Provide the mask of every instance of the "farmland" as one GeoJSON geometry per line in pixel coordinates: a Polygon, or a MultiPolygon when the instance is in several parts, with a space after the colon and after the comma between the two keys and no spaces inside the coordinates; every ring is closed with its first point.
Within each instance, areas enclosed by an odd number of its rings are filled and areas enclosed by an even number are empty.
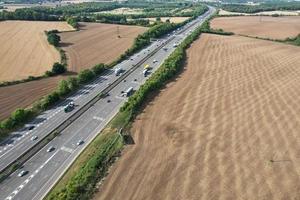
{"type": "Polygon", "coordinates": [[[101,63],[106,63],[108,64],[113,61],[117,58],[129,48],[130,48],[133,43],[134,39],[137,35],[142,33],[147,30],[147,28],[135,26],[126,26],[109,24],[93,23],[81,23],[81,30],[78,32],[66,32],[60,34],[62,40],[62,44],[63,48],[66,52],[68,59],[69,70],[71,71],[78,72],[83,69],[90,68],[96,64],[101,63]],[[119,32],[120,38],[117,37],[119,32]]]}
{"type": "Polygon", "coordinates": [[[26,78],[29,76],[37,76],[42,75],[51,68],[54,62],[60,62],[60,56],[58,52],[54,47],[49,45],[44,31],[56,29],[62,31],[74,30],[74,29],[65,22],[44,22],[22,21],[4,21],[0,23],[0,41],[1,45],[0,52],[0,82],[5,81],[17,80],[26,78]]]}
{"type": "Polygon", "coordinates": [[[64,78],[64,76],[55,76],[57,77],[52,77],[20,84],[9,86],[4,87],[0,87],[0,120],[7,118],[10,114],[12,112],[17,108],[30,106],[31,104],[37,100],[53,91],[57,86],[59,81],[60,80],[64,78]]]}
{"type": "Polygon", "coordinates": [[[98,200],[107,199],[295,199],[299,197],[299,183],[298,168],[300,161],[298,156],[300,107],[298,101],[300,95],[299,60],[300,52],[298,47],[267,41],[235,36],[221,36],[204,34],[189,48],[187,64],[182,74],[173,82],[167,85],[136,119],[131,131],[135,144],[129,146],[123,151],[123,155],[111,169],[109,174],[94,199],[98,200]]]}
{"type": "Polygon", "coordinates": [[[212,21],[211,26],[212,28],[217,29],[221,28],[225,31],[229,31],[238,34],[246,35],[265,38],[278,39],[285,39],[288,37],[293,37],[297,36],[300,32],[300,17],[296,16],[275,17],[263,16],[242,16],[240,17],[222,17],[216,18],[212,21]]]}
{"type": "Polygon", "coordinates": [[[232,12],[221,9],[220,8],[219,15],[268,15],[270,16],[275,14],[287,16],[298,16],[300,13],[300,11],[284,11],[280,10],[274,11],[266,11],[254,13],[246,13],[236,12],[232,12]]]}

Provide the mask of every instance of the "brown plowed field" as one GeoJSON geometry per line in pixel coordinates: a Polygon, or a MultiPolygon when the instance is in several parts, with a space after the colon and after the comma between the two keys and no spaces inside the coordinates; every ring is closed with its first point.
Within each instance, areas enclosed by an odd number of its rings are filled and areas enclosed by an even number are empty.
{"type": "Polygon", "coordinates": [[[26,78],[29,76],[37,76],[42,75],[51,68],[54,62],[60,61],[60,56],[57,50],[52,46],[48,44],[47,38],[44,32],[46,30],[51,30],[56,29],[62,31],[74,29],[65,22],[48,22],[26,21],[4,21],[0,23],[0,42],[1,46],[0,51],[0,82],[5,81],[17,80],[26,78]]]}
{"type": "Polygon", "coordinates": [[[29,106],[34,102],[44,96],[48,94],[56,88],[59,81],[60,80],[67,77],[68,76],[58,76],[54,77],[46,78],[39,80],[10,86],[4,87],[0,87],[0,120],[7,118],[10,114],[12,112],[16,109],[19,108],[23,108],[29,106]]]}
{"type": "Polygon", "coordinates": [[[235,36],[230,37],[204,34],[191,47],[188,51],[188,62],[185,70],[176,81],[169,84],[146,108],[134,123],[132,133],[135,144],[126,147],[121,157],[111,169],[99,192],[95,196],[95,200],[142,200],[200,200],[219,199],[234,200],[238,199],[259,200],[287,200],[300,198],[300,89],[300,48],[273,42],[235,36]]]}
{"type": "Polygon", "coordinates": [[[99,63],[109,63],[115,60],[119,56],[127,50],[133,43],[134,39],[139,34],[143,33],[147,29],[143,27],[133,26],[128,26],[108,24],[94,23],[81,23],[81,31],[77,32],[68,32],[60,34],[62,39],[63,44],[62,45],[67,54],[69,67],[69,70],[76,72],[78,72],[83,69],[90,68],[95,65],[99,63]],[[119,27],[119,31],[121,38],[117,38],[117,27],[119,27]]]}
{"type": "Polygon", "coordinates": [[[215,29],[220,28],[226,31],[235,32],[233,33],[252,36],[256,36],[265,38],[278,39],[285,39],[288,37],[293,37],[297,36],[300,32],[300,16],[291,16],[279,17],[261,16],[263,17],[255,16],[244,16],[240,17],[221,17],[213,19],[211,23],[211,27],[215,29]]]}

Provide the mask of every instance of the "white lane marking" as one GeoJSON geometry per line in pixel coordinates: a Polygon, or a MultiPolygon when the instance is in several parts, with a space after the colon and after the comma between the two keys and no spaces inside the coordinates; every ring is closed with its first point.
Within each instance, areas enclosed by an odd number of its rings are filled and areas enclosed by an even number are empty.
{"type": "Polygon", "coordinates": [[[137,81],[133,81],[130,83],[139,84],[137,85],[143,84],[137,81]]]}
{"type": "Polygon", "coordinates": [[[11,200],[24,188],[26,184],[28,184],[33,177],[38,174],[39,171],[54,157],[58,151],[57,151],[49,158],[36,170],[35,170],[33,174],[31,175],[20,185],[7,197],[6,196],[5,200],[11,200]]]}
{"type": "Polygon", "coordinates": [[[117,96],[114,97],[118,99],[125,100],[126,98],[125,97],[117,96]]]}
{"type": "Polygon", "coordinates": [[[104,118],[96,116],[94,116],[93,119],[100,121],[104,121],[104,118]]]}
{"type": "Polygon", "coordinates": [[[62,148],[61,146],[61,150],[65,151],[69,153],[72,153],[73,151],[73,149],[63,146],[62,148]]]}

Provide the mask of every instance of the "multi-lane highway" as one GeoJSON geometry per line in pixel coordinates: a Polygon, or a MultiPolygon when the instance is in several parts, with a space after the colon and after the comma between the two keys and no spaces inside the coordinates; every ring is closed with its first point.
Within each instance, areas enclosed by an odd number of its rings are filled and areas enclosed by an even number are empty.
{"type": "Polygon", "coordinates": [[[154,42],[149,46],[129,59],[119,64],[113,69],[109,70],[91,83],[82,88],[77,92],[59,105],[43,113],[24,128],[18,131],[14,132],[12,136],[0,145],[0,171],[16,160],[21,155],[36,144],[40,140],[46,136],[60,125],[68,120],[77,112],[109,86],[110,85],[109,96],[102,98],[98,98],[80,115],[73,120],[66,128],[61,131],[59,135],[38,151],[24,163],[22,168],[13,173],[0,184],[0,199],[36,200],[43,198],[64,172],[72,163],[80,153],[105,126],[118,111],[127,98],[122,93],[132,86],[136,91],[146,80],[163,62],[175,49],[172,45],[181,43],[187,36],[192,31],[215,11],[212,7],[208,12],[186,25],[179,31],[154,42]],[[73,100],[75,104],[75,109],[65,114],[63,107],[73,100]],[[116,67],[120,67],[126,71],[123,74],[127,73],[125,78],[124,75],[117,76],[113,73],[116,67]],[[152,69],[147,77],[143,77],[143,71],[146,64],[150,65],[152,69]],[[18,173],[23,170],[28,171],[26,175],[19,177],[18,173]],[[46,152],[50,147],[54,147],[54,151],[46,152]],[[80,141],[84,141],[81,145],[76,144],[80,141]],[[38,139],[33,140],[34,135],[38,139]],[[119,80],[117,84],[113,83],[119,80]]]}

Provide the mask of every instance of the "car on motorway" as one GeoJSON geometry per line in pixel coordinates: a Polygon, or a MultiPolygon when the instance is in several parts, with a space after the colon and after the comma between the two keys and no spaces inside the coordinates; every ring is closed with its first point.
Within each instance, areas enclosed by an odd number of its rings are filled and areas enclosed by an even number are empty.
{"type": "Polygon", "coordinates": [[[158,62],[158,61],[154,59],[153,62],[154,63],[158,62]]]}
{"type": "Polygon", "coordinates": [[[20,177],[22,177],[26,175],[27,173],[28,175],[28,171],[24,170],[23,170],[17,175],[20,177]]]}
{"type": "Polygon", "coordinates": [[[52,146],[50,146],[47,150],[47,152],[51,152],[55,150],[56,149],[52,146]]]}
{"type": "Polygon", "coordinates": [[[133,91],[133,87],[128,88],[125,92],[125,96],[128,97],[132,94],[134,90],[133,91]]]}
{"type": "Polygon", "coordinates": [[[29,125],[28,130],[32,130],[36,127],[34,126],[30,126],[29,125]]]}
{"type": "Polygon", "coordinates": [[[79,146],[83,144],[85,142],[83,140],[79,140],[76,145],[79,146]]]}
{"type": "Polygon", "coordinates": [[[75,105],[73,101],[69,103],[64,107],[64,111],[67,112],[68,112],[74,109],[75,105]]]}
{"type": "Polygon", "coordinates": [[[116,76],[120,75],[122,73],[123,69],[120,67],[119,67],[115,69],[114,72],[116,76]]]}
{"type": "Polygon", "coordinates": [[[31,140],[33,141],[38,139],[38,136],[35,136],[31,137],[31,140]]]}

